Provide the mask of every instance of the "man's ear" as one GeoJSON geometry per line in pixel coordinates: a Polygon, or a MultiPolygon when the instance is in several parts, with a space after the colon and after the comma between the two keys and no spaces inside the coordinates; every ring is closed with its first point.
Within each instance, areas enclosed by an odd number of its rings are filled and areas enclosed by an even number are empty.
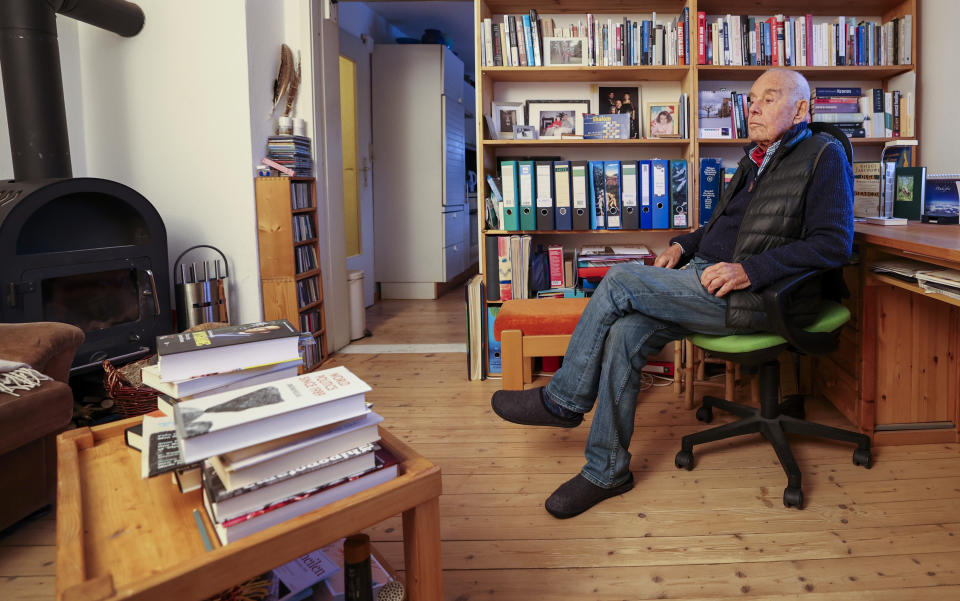
{"type": "Polygon", "coordinates": [[[793,119],[793,123],[796,124],[807,120],[808,115],[809,111],[809,101],[805,99],[797,102],[797,110],[795,115],[793,119]]]}

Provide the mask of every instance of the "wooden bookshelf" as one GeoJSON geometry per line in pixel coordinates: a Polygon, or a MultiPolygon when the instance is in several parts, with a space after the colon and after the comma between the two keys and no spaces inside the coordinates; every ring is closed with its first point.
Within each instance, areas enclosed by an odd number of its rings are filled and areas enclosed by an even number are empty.
{"type": "Polygon", "coordinates": [[[303,371],[311,370],[328,357],[319,243],[317,235],[299,241],[295,240],[294,217],[307,216],[314,232],[317,232],[315,179],[311,178],[259,177],[255,179],[260,277],[265,320],[286,319],[297,328],[304,329],[302,317],[315,310],[317,315],[316,324],[310,331],[316,342],[317,351],[315,361],[308,361],[303,367],[303,371]],[[317,265],[297,272],[297,248],[312,248],[317,265]],[[316,278],[316,299],[301,299],[297,287],[312,278],[316,278]],[[306,187],[307,208],[293,208],[294,185],[306,187]]]}
{"type": "MultiPolygon", "coordinates": [[[[721,157],[728,165],[749,139],[700,139],[697,135],[699,90],[721,86],[743,91],[769,66],[725,66],[692,64],[669,66],[556,66],[544,67],[482,66],[483,49],[480,38],[483,20],[536,10],[541,17],[570,18],[588,13],[615,20],[623,15],[646,19],[655,10],[659,20],[671,19],[687,7],[692,25],[690,39],[691,63],[697,63],[696,12],[703,11],[710,17],[731,14],[769,17],[776,13],[792,16],[811,14],[817,17],[852,16],[885,22],[909,13],[913,17],[912,50],[913,64],[881,66],[830,66],[786,67],[804,74],[812,87],[849,82],[853,85],[914,92],[914,132],[920,132],[919,34],[920,13],[918,0],[850,0],[841,4],[831,0],[785,0],[774,5],[753,0],[642,0],[638,4],[620,0],[533,0],[519,4],[512,0],[475,0],[476,42],[477,169],[479,188],[486,195],[486,175],[497,175],[499,158],[526,156],[560,156],[563,160],[640,159],[653,158],[686,159],[688,164],[688,223],[698,225],[699,163],[701,156],[721,157]],[[664,100],[687,93],[690,103],[689,139],[594,140],[558,139],[518,140],[486,140],[484,115],[489,115],[492,102],[539,98],[595,98],[598,86],[641,88],[638,109],[642,120],[648,99],[664,100]],[[539,91],[536,84],[547,84],[563,92],[539,91]]],[[[573,246],[599,241],[644,243],[655,250],[665,247],[670,237],[688,230],[505,231],[485,229],[484,201],[478,202],[479,258],[482,273],[486,271],[485,258],[486,237],[516,234],[532,234],[535,244],[547,240],[573,246]]],[[[853,138],[857,160],[879,159],[880,147],[892,138],[853,138]]]]}

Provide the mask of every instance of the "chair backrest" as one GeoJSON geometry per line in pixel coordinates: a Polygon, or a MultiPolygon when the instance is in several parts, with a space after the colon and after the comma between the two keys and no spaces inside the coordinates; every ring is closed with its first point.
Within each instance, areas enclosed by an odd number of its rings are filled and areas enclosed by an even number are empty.
{"type": "Polygon", "coordinates": [[[853,164],[853,151],[852,146],[847,136],[840,128],[830,123],[814,122],[809,124],[809,129],[813,134],[822,133],[830,135],[836,138],[840,143],[843,148],[849,163],[853,164]]]}

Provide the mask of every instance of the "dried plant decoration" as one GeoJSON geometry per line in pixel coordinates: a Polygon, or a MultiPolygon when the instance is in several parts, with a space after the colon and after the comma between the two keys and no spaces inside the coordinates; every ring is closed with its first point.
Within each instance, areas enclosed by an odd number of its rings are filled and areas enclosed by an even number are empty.
{"type": "Polygon", "coordinates": [[[280,61],[278,73],[273,83],[273,102],[270,114],[271,117],[276,110],[280,101],[287,93],[291,85],[292,80],[295,76],[292,51],[286,44],[282,44],[281,48],[280,61]]]}
{"type": "Polygon", "coordinates": [[[287,94],[287,99],[284,112],[284,116],[291,116],[298,92],[301,81],[301,60],[299,51],[298,51],[296,68],[292,77],[287,94]]]}

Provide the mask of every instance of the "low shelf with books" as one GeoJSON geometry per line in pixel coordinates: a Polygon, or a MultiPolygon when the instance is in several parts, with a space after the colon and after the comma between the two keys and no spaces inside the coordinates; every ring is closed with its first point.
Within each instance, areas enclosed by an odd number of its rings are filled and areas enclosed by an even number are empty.
{"type": "Polygon", "coordinates": [[[309,332],[316,339],[317,352],[313,354],[316,360],[303,366],[304,371],[309,371],[328,356],[323,300],[322,275],[316,213],[315,182],[314,178],[294,177],[259,177],[255,179],[261,288],[263,301],[264,320],[285,319],[302,329],[305,322],[311,325],[309,332]],[[297,238],[307,235],[302,241],[297,238]],[[304,319],[309,314],[313,317],[304,319]]]}
{"type": "Polygon", "coordinates": [[[689,70],[688,66],[646,65],[637,65],[633,66],[562,66],[508,67],[490,66],[482,67],[481,75],[491,81],[504,82],[594,82],[599,80],[620,81],[682,81],[688,74],[689,70]]]}

